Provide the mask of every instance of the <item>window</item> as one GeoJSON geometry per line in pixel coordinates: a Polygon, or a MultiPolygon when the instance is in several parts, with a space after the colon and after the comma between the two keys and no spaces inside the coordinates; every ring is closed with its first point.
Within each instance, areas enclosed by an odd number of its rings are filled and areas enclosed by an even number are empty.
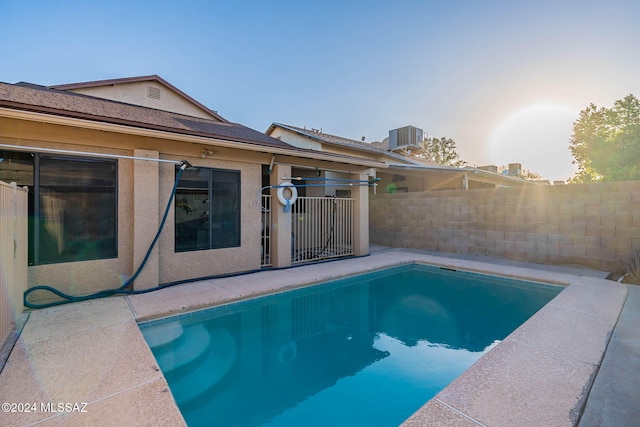
{"type": "Polygon", "coordinates": [[[223,248],[240,246],[240,172],[236,171],[204,168],[186,169],[181,176],[175,196],[175,248],[177,252],[223,248]]]}
{"type": "Polygon", "coordinates": [[[0,152],[0,180],[7,182],[13,181],[29,187],[29,265],[35,265],[110,258],[117,257],[116,187],[117,183],[117,163],[113,160],[53,156],[35,153],[0,152]]]}

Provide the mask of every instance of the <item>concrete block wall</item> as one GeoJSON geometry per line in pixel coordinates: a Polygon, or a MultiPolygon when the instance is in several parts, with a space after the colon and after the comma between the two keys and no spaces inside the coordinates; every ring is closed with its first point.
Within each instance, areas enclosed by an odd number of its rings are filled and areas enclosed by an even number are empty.
{"type": "Polygon", "coordinates": [[[621,272],[621,261],[634,250],[640,250],[640,181],[506,188],[383,194],[370,196],[370,229],[371,243],[388,246],[425,249],[443,252],[484,255],[499,258],[557,265],[579,265],[606,271],[621,272]]]}

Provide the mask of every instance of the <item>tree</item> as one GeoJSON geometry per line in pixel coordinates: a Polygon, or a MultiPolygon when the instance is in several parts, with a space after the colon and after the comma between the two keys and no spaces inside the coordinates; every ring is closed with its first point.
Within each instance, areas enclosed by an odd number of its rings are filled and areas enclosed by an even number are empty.
{"type": "Polygon", "coordinates": [[[518,175],[516,176],[519,178],[529,181],[536,181],[541,180],[544,178],[539,173],[526,169],[522,169],[518,175]]]}
{"type": "MultiPolygon", "coordinates": [[[[515,177],[525,180],[530,181],[538,181],[544,178],[538,173],[527,169],[521,169],[515,177]]],[[[497,168],[498,173],[503,174],[510,169],[506,166],[502,165],[497,168]]]]}
{"type": "Polygon", "coordinates": [[[573,163],[578,165],[578,172],[571,182],[619,181],[628,180],[640,180],[640,100],[631,94],[622,99],[615,102],[612,108],[599,108],[592,103],[585,110],[581,111],[578,119],[574,124],[569,148],[575,159],[573,163]]]}
{"type": "Polygon", "coordinates": [[[460,159],[460,157],[456,150],[456,146],[455,141],[450,138],[442,137],[440,138],[426,138],[424,142],[424,154],[428,160],[449,166],[460,167],[464,166],[466,162],[460,159]]]}

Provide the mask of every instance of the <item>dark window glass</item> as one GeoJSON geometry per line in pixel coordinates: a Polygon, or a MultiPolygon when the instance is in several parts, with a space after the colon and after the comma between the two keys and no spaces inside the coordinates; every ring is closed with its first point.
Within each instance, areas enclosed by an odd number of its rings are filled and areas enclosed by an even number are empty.
{"type": "Polygon", "coordinates": [[[116,189],[117,178],[116,162],[111,160],[100,160],[84,158],[69,158],[55,157],[39,154],[12,153],[4,152],[0,154],[0,179],[4,181],[14,181],[21,185],[29,185],[29,264],[33,265],[64,262],[112,258],[117,256],[116,189]]]}
{"type": "Polygon", "coordinates": [[[201,250],[240,246],[240,173],[235,171],[201,168],[185,170],[180,179],[175,197],[175,251],[184,251],[201,250]]]}
{"type": "Polygon", "coordinates": [[[117,256],[116,233],[116,166],[114,161],[56,158],[41,156],[39,165],[40,179],[39,185],[40,191],[39,197],[40,227],[39,264],[47,263],[111,258],[117,256]]]}
{"type": "Polygon", "coordinates": [[[209,209],[209,169],[187,169],[182,174],[175,197],[175,251],[184,251],[210,248],[209,209]]]}

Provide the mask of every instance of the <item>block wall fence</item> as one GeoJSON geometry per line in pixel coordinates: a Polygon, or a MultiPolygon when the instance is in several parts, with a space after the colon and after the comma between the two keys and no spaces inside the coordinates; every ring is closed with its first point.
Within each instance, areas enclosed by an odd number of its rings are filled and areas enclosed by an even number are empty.
{"type": "Polygon", "coordinates": [[[622,272],[621,262],[634,250],[640,250],[640,181],[584,184],[526,186],[528,187],[383,194],[372,195],[370,199],[370,243],[386,246],[423,249],[451,253],[483,255],[498,258],[556,265],[578,265],[610,272],[622,272]]]}

